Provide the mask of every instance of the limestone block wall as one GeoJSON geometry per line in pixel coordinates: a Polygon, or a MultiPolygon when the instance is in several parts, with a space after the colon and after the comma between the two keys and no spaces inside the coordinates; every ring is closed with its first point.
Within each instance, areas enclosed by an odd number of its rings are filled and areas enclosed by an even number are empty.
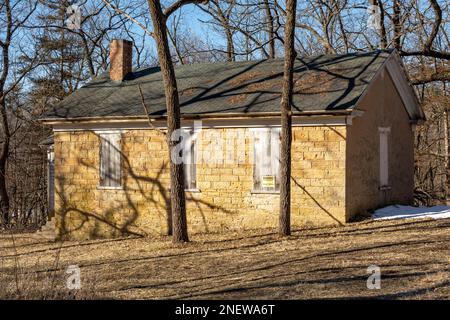
{"type": "MultiPolygon", "coordinates": [[[[122,168],[123,186],[119,189],[105,189],[99,187],[99,136],[91,131],[55,132],[55,204],[57,228],[61,238],[79,239],[116,237],[126,234],[153,235],[168,234],[170,223],[168,186],[169,182],[168,162],[169,158],[164,134],[156,130],[122,130],[122,168]]],[[[212,163],[199,160],[197,164],[197,190],[186,192],[189,233],[220,232],[228,230],[242,230],[278,226],[279,194],[253,192],[253,136],[250,128],[215,128],[202,130],[199,137],[198,154],[229,154],[228,158],[218,156],[212,163]],[[226,135],[228,144],[217,147],[217,142],[226,135]]],[[[345,182],[346,126],[310,126],[293,128],[292,173],[292,224],[294,228],[307,224],[319,225],[345,223],[345,182]]]]}
{"type": "Polygon", "coordinates": [[[346,175],[347,185],[347,221],[367,210],[374,209],[393,203],[400,204],[409,204],[413,203],[414,177],[414,134],[409,116],[403,103],[388,72],[384,70],[379,78],[372,83],[372,87],[360,103],[358,108],[364,112],[363,116],[354,118],[352,125],[348,126],[347,133],[347,171],[346,175]],[[379,127],[390,128],[388,148],[389,168],[389,189],[380,190],[380,144],[379,127]]]}
{"type": "Polygon", "coordinates": [[[292,222],[293,226],[306,225],[317,225],[342,224],[346,222],[345,213],[345,194],[346,182],[345,178],[346,166],[345,156],[346,152],[346,126],[322,127],[294,127],[292,149],[292,209],[292,222]]]}

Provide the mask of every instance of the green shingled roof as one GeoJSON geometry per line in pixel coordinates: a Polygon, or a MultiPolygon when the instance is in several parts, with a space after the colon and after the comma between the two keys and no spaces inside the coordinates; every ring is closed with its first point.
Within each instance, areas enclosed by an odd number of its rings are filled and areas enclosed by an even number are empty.
{"type": "MultiPolygon", "coordinates": [[[[183,115],[232,114],[253,114],[269,112],[279,112],[284,59],[274,59],[272,60],[184,65],[175,68],[180,98],[181,111],[183,115]]],[[[293,108],[293,112],[312,111],[331,111],[351,109],[354,105],[378,70],[389,56],[392,51],[373,51],[373,52],[338,55],[324,55],[313,57],[296,59],[295,66],[293,108]]],[[[145,116],[138,85],[140,84],[151,116],[163,116],[166,111],[162,77],[159,67],[136,70],[120,83],[110,81],[107,73],[88,83],[44,114],[43,119],[67,119],[95,117],[145,116]]]]}

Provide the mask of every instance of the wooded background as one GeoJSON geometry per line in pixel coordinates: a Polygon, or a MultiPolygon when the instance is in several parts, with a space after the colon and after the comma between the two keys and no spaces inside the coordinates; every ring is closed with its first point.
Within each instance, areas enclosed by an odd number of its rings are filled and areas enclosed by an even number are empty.
{"type": "MultiPolygon", "coordinates": [[[[58,0],[0,0],[0,203],[3,227],[23,228],[45,224],[47,209],[46,172],[46,146],[41,144],[52,132],[37,121],[42,112],[109,68],[109,43],[114,38],[125,38],[134,42],[134,67],[139,68],[158,65],[157,47],[152,36],[154,30],[147,0],[88,0],[80,1],[58,0]],[[74,4],[79,5],[82,13],[79,29],[70,28],[67,22],[74,13],[67,9],[74,4]]],[[[415,175],[416,181],[416,200],[418,204],[446,203],[449,192],[449,115],[450,101],[448,83],[450,78],[449,23],[449,0],[380,0],[376,1],[332,0],[298,0],[295,23],[295,48],[298,55],[335,54],[373,50],[383,48],[395,48],[401,56],[428,120],[418,127],[415,139],[416,155],[415,175]],[[370,14],[379,12],[380,29],[371,29],[367,24],[370,14]]],[[[167,13],[167,35],[172,61],[175,65],[209,62],[283,58],[286,15],[286,1],[266,0],[229,0],[185,1],[160,1],[167,13]]]]}

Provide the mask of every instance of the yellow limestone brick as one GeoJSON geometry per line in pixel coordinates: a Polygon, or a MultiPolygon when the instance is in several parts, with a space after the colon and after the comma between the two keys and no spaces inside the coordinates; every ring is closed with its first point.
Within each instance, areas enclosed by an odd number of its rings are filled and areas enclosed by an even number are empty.
{"type": "Polygon", "coordinates": [[[323,141],[325,138],[325,132],[322,130],[310,130],[308,133],[308,140],[311,141],[323,141]]]}
{"type": "Polygon", "coordinates": [[[303,153],[303,159],[306,160],[313,160],[324,159],[325,157],[325,152],[321,151],[308,151],[303,153]]]}
{"type": "MultiPolygon", "coordinates": [[[[59,132],[54,135],[55,142],[56,202],[58,232],[61,238],[82,239],[97,237],[116,237],[131,232],[146,235],[166,234],[169,229],[168,223],[169,189],[169,155],[165,136],[156,130],[125,130],[122,136],[122,151],[124,159],[122,169],[123,188],[118,190],[99,189],[99,138],[94,132],[59,132]]],[[[223,137],[230,131],[233,141],[226,146],[245,151],[244,157],[240,157],[240,164],[198,163],[196,180],[199,192],[187,192],[189,232],[195,233],[268,227],[275,227],[278,219],[279,194],[253,194],[253,138],[250,130],[245,128],[227,129],[205,129],[201,134],[203,141],[198,147],[207,150],[217,137],[223,137]]],[[[294,228],[306,224],[328,224],[345,220],[345,127],[294,127],[292,151],[292,224],[294,228]],[[335,219],[329,217],[327,212],[333,214],[335,219]]]]}

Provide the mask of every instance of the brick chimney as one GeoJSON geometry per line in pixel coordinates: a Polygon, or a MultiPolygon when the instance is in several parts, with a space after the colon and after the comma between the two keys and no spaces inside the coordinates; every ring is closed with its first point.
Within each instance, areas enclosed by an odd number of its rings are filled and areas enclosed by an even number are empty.
{"type": "Polygon", "coordinates": [[[110,45],[110,79],[114,81],[121,81],[125,78],[128,73],[132,72],[132,50],[133,42],[121,39],[113,39],[110,45]]]}

